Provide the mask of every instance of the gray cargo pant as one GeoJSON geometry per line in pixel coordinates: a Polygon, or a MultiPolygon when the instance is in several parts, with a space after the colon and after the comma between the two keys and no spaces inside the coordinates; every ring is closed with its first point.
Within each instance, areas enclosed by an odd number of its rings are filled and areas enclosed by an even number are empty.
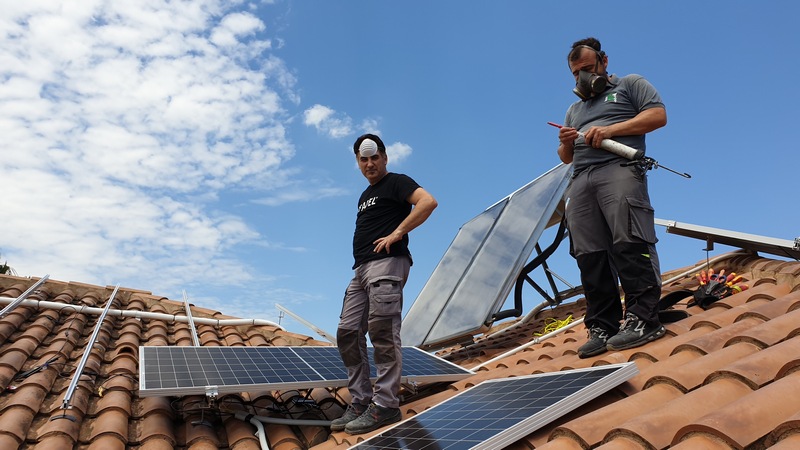
{"type": "Polygon", "coordinates": [[[353,278],[346,289],[337,332],[337,343],[344,364],[348,373],[348,387],[353,403],[367,405],[372,401],[384,407],[399,408],[399,393],[402,365],[402,353],[400,333],[403,298],[403,288],[409,273],[411,262],[408,256],[399,256],[370,261],[357,267],[353,278]],[[374,389],[371,384],[366,337],[367,332],[374,350],[374,357],[377,373],[374,389]]]}
{"type": "Polygon", "coordinates": [[[646,170],[639,166],[621,166],[620,160],[605,165],[591,166],[575,176],[567,192],[569,198],[566,209],[566,217],[570,240],[570,253],[576,258],[581,274],[587,305],[585,320],[587,327],[598,325],[613,335],[618,331],[622,313],[617,278],[624,292],[626,309],[651,324],[659,324],[657,306],[660,297],[661,285],[659,262],[655,246],[657,240],[654,227],[654,211],[650,203],[647,185],[646,170]]]}

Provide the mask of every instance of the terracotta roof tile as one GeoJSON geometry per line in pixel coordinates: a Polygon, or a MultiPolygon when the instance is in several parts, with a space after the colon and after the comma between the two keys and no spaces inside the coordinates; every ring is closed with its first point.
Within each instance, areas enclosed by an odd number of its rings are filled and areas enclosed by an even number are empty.
{"type": "Polygon", "coordinates": [[[642,389],[646,389],[656,384],[667,383],[677,387],[683,391],[687,392],[703,384],[710,371],[714,371],[755,353],[760,349],[750,344],[741,343],[704,355],[689,351],[683,351],[665,361],[654,364],[643,371],[630,382],[634,385],[643,382],[642,389]],[[683,355],[689,358],[679,358],[678,355],[683,355]]]}
{"type": "Polygon", "coordinates": [[[242,450],[261,450],[258,438],[254,435],[252,425],[241,420],[230,418],[224,421],[224,423],[228,444],[231,449],[242,450]]]}
{"type": "Polygon", "coordinates": [[[104,374],[107,375],[122,375],[126,374],[133,375],[137,374],[138,370],[138,349],[133,350],[129,348],[123,348],[118,351],[112,352],[111,363],[104,374]]]}
{"type": "Polygon", "coordinates": [[[86,448],[86,450],[124,450],[127,446],[127,442],[117,435],[103,435],[91,441],[90,443],[86,448]]]}
{"type": "Polygon", "coordinates": [[[789,436],[772,445],[767,448],[770,450],[792,450],[800,448],[800,435],[794,434],[796,435],[789,436]]]}
{"type": "MultiPolygon", "coordinates": [[[[750,316],[742,319],[723,327],[709,331],[695,337],[691,340],[674,347],[673,352],[681,351],[687,347],[691,347],[696,351],[705,354],[711,353],[724,347],[729,340],[743,332],[764,323],[762,319],[750,316]]],[[[733,308],[720,315],[724,315],[732,311],[737,313],[735,317],[741,317],[740,312],[733,308]]],[[[724,318],[722,323],[726,323],[724,318]]]]}
{"type": "Polygon", "coordinates": [[[731,449],[730,445],[723,441],[707,435],[691,435],[679,443],[670,447],[673,450],[694,450],[698,449],[709,450],[729,450],[731,449]]]}
{"type": "MultiPolygon", "coordinates": [[[[659,403],[660,408],[652,408],[652,404],[627,421],[615,426],[606,436],[605,441],[612,441],[618,438],[625,438],[647,442],[657,448],[666,448],[671,442],[676,430],[693,420],[703,416],[722,406],[742,397],[752,392],[746,384],[732,379],[721,379],[711,384],[703,386],[673,400],[663,403],[659,403]]],[[[623,406],[611,405],[609,409],[617,409],[623,406]]]]}
{"type": "Polygon", "coordinates": [[[675,349],[686,343],[702,337],[708,333],[715,331],[718,328],[710,325],[702,325],[687,332],[677,333],[673,332],[674,324],[666,324],[667,333],[664,337],[643,347],[618,352],[632,357],[630,358],[639,357],[649,359],[654,362],[664,360],[668,358],[674,353],[675,349]]]}
{"type": "MultiPolygon", "coordinates": [[[[622,449],[683,448],[800,448],[800,385],[800,263],[767,259],[737,252],[719,263],[726,271],[742,274],[751,288],[715,303],[707,310],[687,306],[688,298],[673,306],[691,316],[667,325],[668,336],[639,348],[580,359],[575,352],[586,338],[585,326],[578,326],[479,368],[474,376],[452,384],[441,383],[402,392],[408,399],[400,406],[405,418],[419,413],[484,380],[634,361],[640,371],[639,375],[516,442],[507,448],[565,450],[589,447],[622,449]]],[[[72,408],[65,412],[76,420],[63,419],[62,400],[98,318],[73,305],[103,306],[111,287],[50,280],[30,298],[65,304],[61,310],[20,306],[0,321],[0,387],[9,387],[0,394],[0,447],[157,450],[174,449],[259,448],[254,425],[232,418],[230,409],[270,415],[289,410],[294,416],[329,420],[339,416],[350,399],[346,388],[316,388],[308,392],[255,392],[224,396],[212,404],[203,396],[138,398],[138,350],[140,345],[192,345],[190,325],[176,320],[109,316],[89,354],[87,368],[73,396],[72,408]],[[316,405],[312,408],[292,400],[308,396],[316,405]]],[[[579,299],[543,311],[527,324],[501,324],[466,346],[453,346],[437,354],[469,369],[536,339],[550,318],[582,317],[586,301],[579,299]]],[[[202,345],[331,345],[323,341],[270,326],[217,326],[201,324],[197,329],[202,345]]],[[[368,437],[329,432],[323,427],[264,424],[271,449],[343,449],[368,437]]],[[[184,304],[141,291],[123,289],[119,297],[120,309],[184,315],[184,304]]],[[[0,295],[15,298],[35,280],[0,275],[0,295]]],[[[688,275],[664,286],[664,292],[697,288],[697,280],[688,275]]],[[[192,307],[194,317],[230,318],[217,311],[192,307]]]]}
{"type": "Polygon", "coordinates": [[[25,351],[25,349],[13,348],[8,348],[0,357],[0,386],[7,386],[10,382],[17,374],[21,368],[31,355],[32,349],[29,351],[25,351]]]}
{"type": "Polygon", "coordinates": [[[647,410],[650,405],[657,404],[664,404],[682,396],[682,391],[666,384],[662,384],[643,391],[640,395],[630,396],[617,402],[613,408],[609,407],[599,409],[562,425],[557,428],[552,432],[551,437],[569,436],[583,445],[590,446],[595,446],[602,442],[609,430],[614,429],[617,425],[626,423],[637,418],[640,413],[647,410]]]}
{"type": "Polygon", "coordinates": [[[790,437],[800,438],[800,412],[797,412],[790,417],[774,429],[767,438],[766,444],[771,445],[775,445],[776,443],[789,438],[790,437]]]}
{"type": "Polygon", "coordinates": [[[303,448],[298,437],[288,425],[268,424],[264,424],[265,430],[269,437],[270,445],[273,450],[294,450],[303,448]]]}
{"type": "MultiPolygon", "coordinates": [[[[210,411],[207,415],[201,410],[199,411],[195,409],[188,410],[184,413],[186,418],[182,426],[183,440],[188,448],[203,448],[207,445],[211,448],[217,449],[222,443],[220,437],[217,433],[214,422],[215,418],[210,411]]],[[[202,399],[194,399],[192,402],[188,401],[180,402],[186,405],[196,402],[202,402],[202,399]]]]}
{"type": "Polygon", "coordinates": [[[215,442],[210,440],[205,439],[203,440],[199,440],[191,443],[186,446],[187,450],[218,450],[219,446],[215,442]]]}
{"type": "Polygon", "coordinates": [[[708,379],[712,380],[718,377],[729,376],[736,376],[749,382],[754,390],[765,386],[780,377],[780,373],[786,363],[786,356],[796,361],[800,358],[800,338],[793,338],[734,362],[724,368],[709,375],[708,379]]]}
{"type": "Polygon", "coordinates": [[[513,447],[508,447],[509,449],[520,450],[532,449],[541,450],[585,450],[587,447],[579,442],[574,436],[568,437],[556,436],[545,444],[538,446],[533,446],[525,442],[524,444],[520,442],[515,443],[513,447]]]}
{"type": "Polygon", "coordinates": [[[174,446],[177,440],[173,428],[172,415],[163,413],[159,411],[143,416],[134,429],[134,433],[140,442],[145,442],[153,440],[163,441],[168,443],[170,447],[174,446]]]}
{"type": "Polygon", "coordinates": [[[262,334],[256,332],[252,332],[247,335],[248,342],[247,340],[247,345],[254,346],[265,346],[269,345],[269,340],[262,334]]]}
{"type": "MultiPolygon", "coordinates": [[[[20,444],[25,438],[33,421],[35,414],[30,408],[19,406],[4,409],[0,418],[0,435],[5,436],[0,442],[12,440],[16,442],[15,446],[20,444]]],[[[7,445],[2,448],[15,448],[7,445]]]]}
{"type": "Polygon", "coordinates": [[[40,438],[36,446],[36,450],[61,450],[73,448],[75,443],[71,436],[63,434],[51,434],[40,438]]]}
{"type": "Polygon", "coordinates": [[[14,388],[14,395],[7,399],[0,408],[0,423],[4,420],[6,413],[6,409],[17,407],[24,409],[28,409],[33,413],[38,412],[48,392],[48,390],[37,384],[29,383],[14,388]]]}
{"type": "Polygon", "coordinates": [[[108,410],[117,410],[129,416],[132,410],[131,392],[120,390],[113,390],[109,391],[104,391],[103,395],[94,402],[90,404],[89,413],[94,415],[103,413],[108,410]]]}
{"type": "Polygon", "coordinates": [[[84,437],[92,442],[102,437],[112,436],[115,441],[126,442],[128,435],[128,427],[129,415],[126,411],[117,409],[107,409],[99,413],[94,419],[88,430],[89,435],[84,437]]]}
{"type": "Polygon", "coordinates": [[[148,324],[147,330],[144,341],[141,345],[156,346],[165,346],[169,344],[167,326],[162,322],[158,322],[154,320],[153,323],[148,324]]]}
{"type": "Polygon", "coordinates": [[[172,442],[156,438],[157,439],[152,439],[142,442],[139,448],[141,450],[174,450],[175,446],[172,442]]]}
{"type": "Polygon", "coordinates": [[[0,337],[4,341],[10,338],[31,315],[31,310],[28,308],[20,308],[11,312],[4,318],[0,322],[0,337]]]}
{"type": "Polygon", "coordinates": [[[49,414],[41,425],[37,430],[36,436],[39,441],[43,442],[50,438],[59,438],[66,437],[70,442],[74,443],[78,441],[80,434],[84,414],[82,410],[77,408],[69,410],[62,410],[56,408],[49,414]]]}
{"type": "Polygon", "coordinates": [[[705,434],[713,436],[738,448],[746,448],[751,446],[795,414],[800,403],[800,373],[797,372],[761,388],[745,398],[738,398],[734,401],[724,406],[720,404],[706,415],[687,425],[678,430],[674,437],[674,442],[679,442],[684,436],[692,434],[705,434]]]}

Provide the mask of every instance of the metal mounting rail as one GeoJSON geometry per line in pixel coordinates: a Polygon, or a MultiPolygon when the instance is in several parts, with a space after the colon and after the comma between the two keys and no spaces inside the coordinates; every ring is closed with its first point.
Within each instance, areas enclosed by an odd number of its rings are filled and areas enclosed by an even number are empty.
{"type": "Polygon", "coordinates": [[[40,286],[49,278],[49,274],[47,274],[34,284],[13,301],[6,306],[0,313],[0,319],[4,318],[6,315],[14,309],[21,303],[33,292],[40,286]]]}
{"type": "Polygon", "coordinates": [[[189,304],[187,295],[184,289],[182,293],[183,295],[183,299],[187,317],[188,318],[188,322],[190,326],[191,333],[194,346],[200,347],[199,337],[197,333],[196,328],[189,304]]]}
{"type": "Polygon", "coordinates": [[[713,250],[713,242],[753,251],[767,253],[800,261],[800,237],[793,240],[775,238],[764,236],[711,227],[655,218],[655,224],[666,227],[667,233],[698,239],[706,242],[706,249],[713,250]]]}
{"type": "Polygon", "coordinates": [[[279,304],[276,303],[275,306],[280,310],[286,313],[324,338],[335,345],[337,345],[337,341],[335,337],[326,332],[312,323],[306,320],[300,316],[292,312],[279,304]]]}
{"type": "Polygon", "coordinates": [[[119,283],[113,291],[102,313],[98,319],[93,332],[84,350],[83,355],[65,395],[62,405],[62,409],[66,410],[71,408],[71,399],[79,381],[97,338],[102,325],[119,289],[119,283]]]}

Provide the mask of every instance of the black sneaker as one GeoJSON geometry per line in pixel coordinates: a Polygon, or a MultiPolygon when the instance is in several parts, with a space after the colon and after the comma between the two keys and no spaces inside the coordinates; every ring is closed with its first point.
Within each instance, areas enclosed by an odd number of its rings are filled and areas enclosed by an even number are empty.
{"type": "Polygon", "coordinates": [[[346,425],[357,418],[366,411],[367,407],[363,405],[352,403],[347,408],[343,415],[339,418],[332,421],[330,427],[332,431],[343,431],[346,425]]]}
{"type": "Polygon", "coordinates": [[[662,337],[666,331],[663,325],[659,324],[654,326],[648,324],[633,313],[628,312],[618,334],[608,339],[607,348],[612,351],[621,350],[637,347],[662,337]]]}
{"type": "Polygon", "coordinates": [[[598,355],[607,351],[607,342],[609,338],[609,333],[600,327],[595,326],[588,329],[588,341],[580,347],[577,350],[579,358],[586,358],[598,355]]]}
{"type": "Polygon", "coordinates": [[[369,432],[390,424],[401,421],[402,415],[399,408],[384,408],[372,402],[365,412],[357,418],[346,425],[344,430],[349,434],[360,434],[369,432]]]}

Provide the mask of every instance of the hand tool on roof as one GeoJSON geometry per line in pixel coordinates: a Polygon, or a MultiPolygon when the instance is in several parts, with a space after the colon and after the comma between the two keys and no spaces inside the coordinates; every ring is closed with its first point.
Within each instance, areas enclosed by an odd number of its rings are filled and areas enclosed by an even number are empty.
{"type": "Polygon", "coordinates": [[[705,285],[706,284],[710,281],[707,273],[706,270],[702,270],[696,274],[699,280],[701,285],[705,285]]]}
{"type": "Polygon", "coordinates": [[[715,274],[713,268],[706,270],[702,270],[695,275],[701,284],[693,293],[693,300],[686,304],[689,307],[696,305],[706,309],[715,302],[730,295],[736,294],[748,289],[748,286],[744,284],[735,284],[741,281],[743,277],[733,272],[726,276],[724,268],[715,274]]]}
{"type": "MultiPolygon", "coordinates": [[[[605,139],[600,142],[600,147],[605,150],[627,159],[631,160],[633,164],[639,163],[643,165],[646,170],[662,168],[685,178],[691,178],[691,175],[687,173],[681,173],[660,164],[654,159],[650,157],[644,156],[644,151],[635,149],[631,147],[611,139],[605,139]]],[[[547,122],[547,124],[560,129],[564,126],[553,122],[547,122]]],[[[578,135],[585,138],[585,134],[579,131],[578,135]]]]}

